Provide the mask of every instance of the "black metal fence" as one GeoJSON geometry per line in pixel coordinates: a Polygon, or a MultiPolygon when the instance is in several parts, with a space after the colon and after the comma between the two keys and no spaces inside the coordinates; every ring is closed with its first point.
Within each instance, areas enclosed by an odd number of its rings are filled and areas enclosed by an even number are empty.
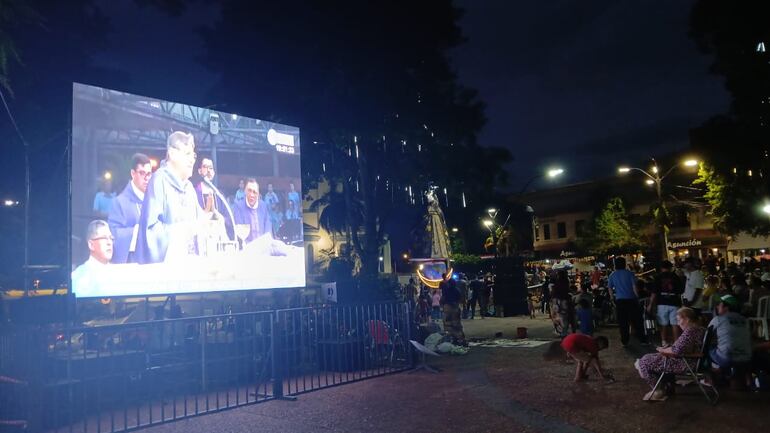
{"type": "Polygon", "coordinates": [[[412,329],[408,304],[383,303],[379,304],[304,308],[54,330],[7,329],[0,332],[0,431],[26,427],[31,431],[115,432],[130,430],[278,398],[289,398],[307,392],[400,371],[411,367],[412,357],[408,342],[412,329]]]}

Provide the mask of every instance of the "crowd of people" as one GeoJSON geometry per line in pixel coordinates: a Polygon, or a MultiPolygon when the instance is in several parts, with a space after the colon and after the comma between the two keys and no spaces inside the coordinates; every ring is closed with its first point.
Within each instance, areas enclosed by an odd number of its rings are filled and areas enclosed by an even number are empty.
{"type": "MultiPolygon", "coordinates": [[[[458,303],[462,319],[467,320],[472,320],[477,317],[482,318],[494,315],[493,295],[494,291],[494,275],[481,273],[469,279],[466,274],[458,273],[449,278],[445,278],[447,284],[455,287],[459,295],[458,303]]],[[[424,284],[417,284],[414,279],[410,278],[409,283],[405,288],[406,297],[411,298],[415,306],[415,312],[418,323],[424,324],[430,321],[437,322],[443,320],[442,297],[443,297],[441,287],[431,288],[424,284]]]]}
{"type": "Polygon", "coordinates": [[[626,268],[626,259],[619,257],[614,260],[614,270],[606,272],[598,267],[589,272],[571,274],[565,269],[548,272],[540,268],[533,271],[543,283],[543,289],[531,295],[532,310],[536,304],[533,300],[541,300],[541,310],[552,317],[555,332],[562,338],[562,347],[578,364],[575,381],[584,379],[588,366],[593,364],[602,375],[597,352],[607,346],[606,339],[593,338],[594,330],[606,321],[617,322],[621,344],[625,347],[631,343],[632,335],[642,347],[657,342],[656,350],[636,360],[634,364],[639,374],[653,389],[643,397],[649,401],[665,400],[673,388],[673,381],[660,379],[696,369],[694,361],[682,356],[705,351],[712,368],[704,383],[713,386],[714,382],[729,377],[755,385],[748,378],[752,371],[768,371],[768,342],[753,342],[752,336],[761,334],[761,324],[753,329],[750,318],[765,310],[770,302],[770,267],[767,263],[748,261],[741,264],[712,260],[701,261],[695,256],[673,262],[663,260],[656,269],[635,272],[626,268]]]}

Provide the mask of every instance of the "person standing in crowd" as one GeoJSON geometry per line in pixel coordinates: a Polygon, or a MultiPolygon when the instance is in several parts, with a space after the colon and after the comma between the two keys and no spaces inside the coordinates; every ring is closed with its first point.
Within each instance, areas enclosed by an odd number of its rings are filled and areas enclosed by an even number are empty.
{"type": "Polygon", "coordinates": [[[591,274],[591,288],[594,289],[598,288],[601,282],[602,274],[601,270],[600,270],[599,266],[594,266],[594,268],[591,274]]]}
{"type": "Polygon", "coordinates": [[[569,279],[566,270],[561,269],[557,272],[552,291],[551,297],[553,301],[552,311],[555,311],[561,326],[560,336],[563,338],[569,333],[569,328],[572,323],[571,316],[573,308],[569,291],[569,279]]]}
{"type": "Polygon", "coordinates": [[[112,204],[115,194],[112,190],[112,183],[111,179],[104,178],[100,183],[100,190],[95,194],[93,204],[93,211],[96,217],[102,219],[108,218],[109,212],[111,210],[112,204]]]}
{"type": "Polygon", "coordinates": [[[144,197],[152,172],[151,161],[145,154],[137,153],[132,156],[132,167],[130,171],[130,179],[123,191],[113,200],[107,221],[111,231],[115,238],[113,249],[112,263],[118,264],[135,262],[135,254],[139,228],[139,220],[144,197]]]}
{"type": "Polygon", "coordinates": [[[458,286],[449,273],[445,273],[439,286],[439,290],[441,295],[441,301],[443,312],[443,320],[444,332],[451,336],[454,344],[465,345],[465,337],[461,321],[461,317],[459,305],[461,300],[461,293],[458,286]]]}
{"type": "Polygon", "coordinates": [[[490,276],[489,275],[484,278],[479,298],[479,302],[480,316],[483,320],[489,313],[489,303],[493,284],[490,276]]]}
{"type": "Polygon", "coordinates": [[[483,282],[479,276],[476,276],[469,284],[469,301],[467,306],[469,313],[470,319],[475,319],[475,312],[478,301],[479,303],[479,298],[483,289],[483,282]]]}
{"type": "Polygon", "coordinates": [[[704,276],[695,258],[690,257],[685,261],[684,270],[684,274],[686,278],[684,293],[683,295],[686,306],[692,307],[698,316],[702,307],[700,302],[704,285],[704,276]]]}
{"type": "Polygon", "coordinates": [[[460,300],[459,304],[463,319],[467,318],[467,307],[469,296],[468,292],[469,288],[468,281],[464,273],[460,273],[456,282],[455,282],[460,293],[460,300]]]}
{"type": "Polygon", "coordinates": [[[622,345],[626,348],[629,343],[630,336],[629,327],[634,326],[634,334],[641,344],[646,345],[648,344],[642,321],[641,309],[638,296],[636,292],[636,277],[633,273],[626,269],[626,259],[618,256],[615,260],[615,271],[613,271],[608,280],[608,287],[615,302],[616,312],[622,345]]]}
{"type": "Polygon", "coordinates": [[[441,289],[434,289],[431,298],[431,316],[434,321],[438,321],[441,317],[441,289]]]}
{"type": "Polygon", "coordinates": [[[683,292],[683,286],[677,275],[672,272],[673,266],[670,261],[664,260],[660,266],[660,271],[655,278],[651,288],[651,296],[650,303],[648,307],[648,313],[657,317],[657,321],[660,326],[660,335],[662,347],[667,347],[679,338],[681,331],[677,322],[677,312],[681,305],[681,296],[683,292]]]}

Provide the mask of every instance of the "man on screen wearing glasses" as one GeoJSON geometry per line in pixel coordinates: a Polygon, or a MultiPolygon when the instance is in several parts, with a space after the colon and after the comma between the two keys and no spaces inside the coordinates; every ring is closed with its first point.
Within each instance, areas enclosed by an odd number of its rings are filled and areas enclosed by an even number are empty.
{"type": "MultiPolygon", "coordinates": [[[[164,262],[198,254],[197,236],[206,233],[212,219],[212,214],[201,209],[195,189],[189,179],[192,175],[196,159],[194,138],[192,134],[177,131],[170,134],[167,140],[167,157],[150,179],[145,195],[139,222],[139,231],[136,249],[137,262],[142,264],[164,262]]],[[[222,217],[217,220],[222,222],[222,217]]]]}
{"type": "Polygon", "coordinates": [[[79,297],[83,297],[98,296],[101,283],[104,279],[106,275],[104,271],[113,256],[113,237],[108,224],[102,220],[95,220],[88,224],[87,233],[87,242],[90,253],[88,260],[76,268],[72,273],[72,291],[79,297]]]}
{"type": "Polygon", "coordinates": [[[113,200],[111,209],[109,213],[108,222],[111,230],[115,237],[113,258],[111,263],[131,263],[136,262],[135,254],[139,229],[139,221],[142,205],[152,171],[151,161],[147,156],[141,153],[136,153],[132,158],[132,168],[130,172],[131,179],[121,193],[113,200]]]}

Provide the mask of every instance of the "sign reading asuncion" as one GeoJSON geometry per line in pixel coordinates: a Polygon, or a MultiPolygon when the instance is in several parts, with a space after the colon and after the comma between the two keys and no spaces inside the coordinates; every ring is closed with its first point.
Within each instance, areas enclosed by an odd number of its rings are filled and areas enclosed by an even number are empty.
{"type": "Polygon", "coordinates": [[[688,239],[690,240],[679,242],[668,242],[667,246],[669,249],[673,249],[690,247],[694,247],[701,246],[702,244],[701,240],[695,239],[688,239]]]}

